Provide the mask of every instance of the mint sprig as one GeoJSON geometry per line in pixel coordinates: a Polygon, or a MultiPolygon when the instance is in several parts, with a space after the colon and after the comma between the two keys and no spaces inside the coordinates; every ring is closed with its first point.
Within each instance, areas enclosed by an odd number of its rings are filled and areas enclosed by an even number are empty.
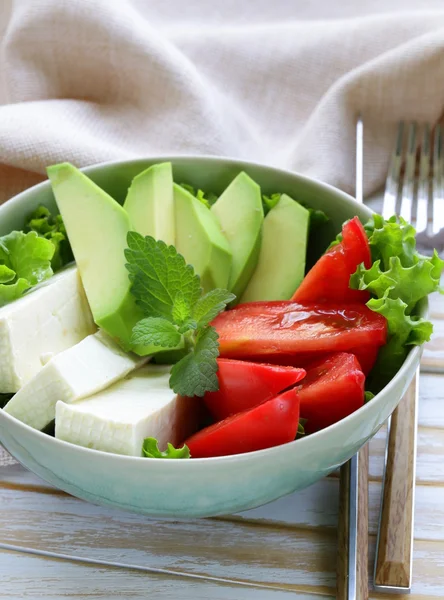
{"type": "Polygon", "coordinates": [[[125,253],[128,262],[127,267],[132,285],[131,290],[145,317],[134,326],[131,343],[135,352],[143,352],[144,347],[156,346],[165,351],[183,347],[188,352],[171,369],[170,386],[174,392],[183,396],[203,396],[206,391],[214,391],[218,390],[217,367],[217,358],[219,354],[218,336],[214,328],[208,324],[236,297],[226,290],[215,289],[202,296],[199,277],[172,245],[168,246],[163,242],[131,232],[128,235],[128,248],[125,253]]]}
{"type": "Polygon", "coordinates": [[[218,334],[213,327],[208,326],[198,332],[196,336],[192,351],[184,357],[172,367],[170,381],[170,386],[174,392],[183,396],[203,396],[208,391],[216,391],[220,388],[217,376],[218,365],[216,360],[219,354],[218,334]]]}
{"type": "Polygon", "coordinates": [[[182,448],[177,449],[170,443],[167,444],[167,449],[164,451],[160,451],[158,447],[158,441],[154,438],[146,438],[143,443],[142,450],[143,457],[150,458],[179,459],[187,459],[191,457],[189,449],[185,444],[182,448]]]}

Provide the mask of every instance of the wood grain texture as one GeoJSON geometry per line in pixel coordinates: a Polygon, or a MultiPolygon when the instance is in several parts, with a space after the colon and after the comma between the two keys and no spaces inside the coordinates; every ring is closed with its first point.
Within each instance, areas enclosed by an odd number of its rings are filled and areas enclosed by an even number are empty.
{"type": "MultiPolygon", "coordinates": [[[[175,579],[160,575],[153,575],[131,570],[123,570],[111,567],[90,565],[86,563],[73,563],[62,560],[32,557],[20,553],[0,551],[0,597],[10,600],[21,600],[25,597],[51,599],[77,599],[82,598],[120,600],[153,598],[157,600],[229,600],[249,600],[253,597],[257,600],[290,600],[295,597],[293,590],[278,590],[254,588],[245,588],[235,585],[185,581],[181,578],[175,579]]],[[[297,597],[301,600],[315,600],[320,596],[298,592],[297,597]]],[[[333,599],[333,595],[322,595],[322,600],[333,599]]]]}
{"type": "Polygon", "coordinates": [[[380,537],[375,572],[375,584],[382,586],[391,586],[405,588],[411,588],[411,571],[413,528],[413,514],[415,479],[418,375],[416,375],[398,407],[392,415],[387,452],[387,459],[381,515],[380,537]]]}
{"type": "Polygon", "coordinates": [[[369,525],[368,521],[369,517],[369,484],[368,480],[369,464],[369,447],[368,444],[360,450],[359,455],[358,486],[358,523],[357,546],[357,600],[367,600],[369,591],[368,546],[369,525]]]}
{"type": "Polygon", "coordinates": [[[349,557],[350,513],[350,487],[351,465],[349,460],[340,470],[339,487],[339,506],[338,523],[337,556],[336,579],[336,596],[337,600],[348,600],[349,557]]]}

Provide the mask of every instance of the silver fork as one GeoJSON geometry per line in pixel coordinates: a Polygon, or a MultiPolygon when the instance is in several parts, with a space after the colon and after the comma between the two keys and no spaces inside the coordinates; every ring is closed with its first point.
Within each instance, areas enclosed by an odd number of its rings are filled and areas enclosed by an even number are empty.
{"type": "MultiPolygon", "coordinates": [[[[411,590],[416,452],[416,441],[418,410],[418,389],[419,373],[417,372],[405,395],[389,420],[381,505],[375,562],[374,581],[374,590],[396,593],[407,593],[411,590]]],[[[418,249],[427,254],[435,247],[443,252],[444,212],[442,130],[439,124],[433,134],[433,153],[431,127],[426,124],[421,127],[414,123],[409,124],[405,141],[406,125],[400,123],[386,184],[382,214],[387,219],[396,213],[414,225],[417,231],[418,249]]]]}

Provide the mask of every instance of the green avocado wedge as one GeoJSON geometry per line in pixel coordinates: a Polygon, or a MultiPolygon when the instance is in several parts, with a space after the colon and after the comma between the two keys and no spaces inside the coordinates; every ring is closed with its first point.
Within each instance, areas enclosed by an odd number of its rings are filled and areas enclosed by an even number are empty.
{"type": "Polygon", "coordinates": [[[227,289],[230,276],[232,261],[232,254],[230,246],[223,234],[219,223],[215,215],[200,201],[181,186],[174,184],[174,193],[176,228],[176,249],[185,259],[187,263],[192,265],[195,271],[201,278],[201,285],[205,293],[215,288],[227,289]]]}
{"type": "Polygon", "coordinates": [[[132,229],[144,236],[151,236],[155,239],[164,241],[167,245],[175,245],[175,229],[172,168],[171,163],[159,163],[143,171],[133,179],[123,206],[129,217],[132,229]]]}
{"type": "Polygon", "coordinates": [[[258,263],[262,236],[262,227],[264,216],[260,187],[245,173],[241,172],[230,184],[218,199],[211,209],[217,217],[225,236],[230,244],[233,257],[228,289],[236,295],[237,299],[241,297],[258,263]]]}
{"type": "MultiPolygon", "coordinates": [[[[130,291],[130,281],[125,265],[124,251],[127,246],[127,235],[130,228],[130,220],[125,210],[110,196],[79,170],[68,162],[49,167],[47,171],[58,207],[63,219],[89,304],[96,324],[120,344],[122,348],[128,351],[133,327],[143,316],[130,291]]],[[[144,354],[149,354],[155,351],[154,347],[150,349],[144,349],[144,354]]]]}
{"type": "Polygon", "coordinates": [[[309,212],[285,193],[283,194],[277,204],[272,208],[264,219],[262,241],[258,264],[241,299],[242,303],[246,302],[290,299],[304,277],[309,223],[309,212]]]}

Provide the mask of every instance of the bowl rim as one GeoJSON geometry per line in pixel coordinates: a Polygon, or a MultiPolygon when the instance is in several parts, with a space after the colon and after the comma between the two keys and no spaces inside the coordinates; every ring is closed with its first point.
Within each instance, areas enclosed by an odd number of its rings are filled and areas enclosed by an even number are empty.
{"type": "MultiPolygon", "coordinates": [[[[191,460],[154,458],[148,460],[144,457],[124,455],[89,448],[58,439],[33,428],[0,409],[0,418],[20,428],[23,427],[28,434],[56,447],[63,447],[86,457],[95,456],[104,460],[120,461],[123,465],[136,460],[139,464],[152,465],[166,464],[166,468],[175,468],[178,462],[186,464],[192,468],[204,464],[225,464],[235,462],[244,462],[265,456],[270,457],[279,454],[283,451],[293,449],[296,444],[303,445],[316,444],[331,432],[342,427],[344,423],[350,423],[359,416],[371,411],[371,407],[377,402],[383,402],[385,396],[391,394],[399,379],[406,375],[418,359],[422,351],[422,347],[416,346],[411,349],[399,370],[386,386],[370,401],[351,414],[337,422],[323,429],[308,436],[270,448],[232,455],[203,458],[195,458],[191,460]]],[[[329,192],[341,196],[348,204],[358,206],[371,216],[374,212],[368,206],[360,204],[349,194],[329,184],[300,173],[254,161],[250,161],[221,155],[168,154],[162,155],[150,156],[100,162],[79,169],[87,175],[97,170],[114,166],[145,164],[147,163],[183,161],[192,163],[196,161],[201,161],[215,164],[220,162],[237,166],[253,167],[287,176],[291,176],[329,192]]],[[[0,212],[10,203],[20,202],[23,197],[45,188],[50,188],[50,183],[47,179],[12,197],[0,206],[0,212]]],[[[428,298],[423,302],[425,317],[428,313],[428,298]]]]}

